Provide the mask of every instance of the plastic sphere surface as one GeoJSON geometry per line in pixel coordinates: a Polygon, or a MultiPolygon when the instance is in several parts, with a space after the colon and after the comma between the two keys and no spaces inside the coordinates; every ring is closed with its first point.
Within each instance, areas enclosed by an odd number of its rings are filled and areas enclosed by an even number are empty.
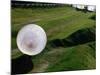
{"type": "Polygon", "coordinates": [[[17,39],[17,45],[20,51],[25,54],[30,55],[36,55],[42,52],[46,45],[47,39],[45,31],[43,30],[44,29],[39,26],[34,24],[30,24],[25,26],[18,32],[17,39]]]}

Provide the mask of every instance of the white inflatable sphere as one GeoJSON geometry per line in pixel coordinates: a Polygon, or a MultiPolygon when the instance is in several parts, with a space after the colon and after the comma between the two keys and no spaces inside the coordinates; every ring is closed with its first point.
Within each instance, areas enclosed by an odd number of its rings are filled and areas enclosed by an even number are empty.
{"type": "Polygon", "coordinates": [[[81,9],[85,9],[85,5],[77,5],[76,8],[81,9]]]}
{"type": "Polygon", "coordinates": [[[20,51],[25,54],[30,55],[36,55],[42,52],[45,47],[47,40],[46,34],[44,30],[39,26],[34,24],[31,24],[24,26],[19,32],[17,36],[17,45],[20,51]]]}
{"type": "Polygon", "coordinates": [[[91,5],[87,7],[88,11],[96,11],[96,6],[93,6],[91,5]]]}

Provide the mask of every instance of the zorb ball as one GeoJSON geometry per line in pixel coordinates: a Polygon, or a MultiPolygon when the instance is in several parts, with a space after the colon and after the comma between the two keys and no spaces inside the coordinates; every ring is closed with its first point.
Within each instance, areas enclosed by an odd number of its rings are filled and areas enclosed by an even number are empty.
{"type": "Polygon", "coordinates": [[[25,54],[30,55],[36,55],[42,52],[46,45],[47,39],[45,31],[43,30],[44,29],[39,26],[34,24],[29,24],[25,26],[18,32],[17,39],[17,45],[20,51],[25,54]]]}

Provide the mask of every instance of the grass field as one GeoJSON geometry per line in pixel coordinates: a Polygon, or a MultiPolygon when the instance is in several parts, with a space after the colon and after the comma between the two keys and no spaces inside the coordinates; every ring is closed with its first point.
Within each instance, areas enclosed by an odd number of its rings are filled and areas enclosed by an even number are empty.
{"type": "Polygon", "coordinates": [[[91,12],[83,13],[85,12],[74,10],[76,9],[68,6],[64,6],[62,7],[50,7],[40,8],[42,7],[36,8],[12,8],[12,12],[11,10],[12,16],[11,15],[12,21],[12,56],[12,60],[15,60],[22,57],[23,55],[18,49],[16,43],[16,37],[19,30],[25,25],[29,23],[33,23],[39,25],[44,28],[44,29],[46,32],[48,40],[46,47],[43,52],[35,56],[31,57],[31,61],[33,62],[34,66],[30,70],[26,72],[24,71],[23,73],[43,72],[66,71],[77,70],[94,69],[96,68],[95,45],[95,39],[91,37],[90,38],[83,36],[85,39],[80,39],[83,34],[87,36],[91,33],[93,33],[93,37],[95,37],[95,20],[91,19],[91,17],[95,15],[95,12],[91,12]],[[74,44],[70,46],[63,45],[54,47],[53,45],[55,44],[51,45],[52,41],[56,40],[58,39],[60,40],[64,39],[66,40],[67,38],[67,42],[70,42],[70,44],[75,43],[75,46],[74,44]],[[86,39],[86,41],[85,43],[75,42],[75,40],[83,42],[86,39]],[[75,33],[80,30],[85,30],[81,32],[83,33],[78,32],[77,35],[75,33]],[[75,35],[74,37],[77,39],[72,39],[73,37],[74,36],[70,37],[71,35],[75,35]],[[92,40],[89,40],[90,39],[92,40]]]}

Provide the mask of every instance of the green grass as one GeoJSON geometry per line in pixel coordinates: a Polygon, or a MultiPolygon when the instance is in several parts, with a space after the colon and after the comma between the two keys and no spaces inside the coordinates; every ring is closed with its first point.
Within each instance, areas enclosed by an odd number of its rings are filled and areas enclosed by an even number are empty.
{"type": "MultiPolygon", "coordinates": [[[[95,27],[95,20],[90,19],[91,16],[95,15],[95,12],[89,12],[85,13],[81,11],[76,11],[74,8],[65,6],[64,7],[44,8],[16,8],[12,9],[11,14],[12,12],[12,59],[14,59],[18,58],[22,55],[23,55],[18,49],[16,43],[16,37],[19,30],[25,25],[29,23],[34,23],[43,27],[46,32],[48,40],[49,41],[56,39],[61,39],[66,38],[78,30],[84,29],[87,28],[95,27]]],[[[34,62],[34,68],[28,73],[37,72],[46,72],[57,71],[74,70],[91,69],[95,69],[96,60],[95,57],[95,45],[92,43],[95,43],[95,41],[91,42],[88,42],[84,44],[71,47],[61,47],[55,48],[51,47],[49,43],[47,43],[46,47],[43,52],[37,55],[32,57],[32,61],[34,62]]]]}
{"type": "Polygon", "coordinates": [[[59,58],[59,60],[56,60],[55,63],[51,64],[49,67],[48,69],[47,67],[47,71],[59,71],[74,70],[80,70],[91,69],[95,69],[95,62],[96,64],[95,59],[93,56],[94,55],[90,55],[95,53],[96,52],[92,50],[91,47],[90,47],[86,45],[80,45],[78,46],[77,46],[69,48],[60,48],[64,50],[61,50],[66,52],[63,52],[62,56],[60,57],[62,58],[58,57],[55,59],[59,58]]]}
{"type": "Polygon", "coordinates": [[[95,25],[95,21],[88,19],[90,16],[94,14],[95,13],[86,13],[88,14],[83,13],[80,11],[78,12],[74,9],[70,7],[59,7],[57,8],[32,8],[34,9],[30,8],[32,9],[26,8],[28,9],[23,9],[19,8],[15,9],[12,10],[12,29],[13,31],[17,31],[24,25],[29,23],[33,23],[32,22],[39,25],[43,27],[47,33],[48,39],[49,40],[57,38],[63,38],[69,35],[79,29],[92,26],[95,25]],[[56,35],[58,36],[55,36],[56,35]]]}

